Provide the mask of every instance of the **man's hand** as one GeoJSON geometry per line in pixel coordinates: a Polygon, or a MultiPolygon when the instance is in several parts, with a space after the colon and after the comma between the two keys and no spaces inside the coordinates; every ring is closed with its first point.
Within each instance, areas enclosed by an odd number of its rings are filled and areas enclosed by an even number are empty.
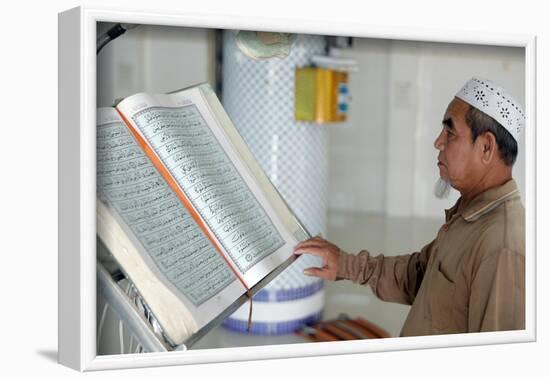
{"type": "Polygon", "coordinates": [[[338,259],[341,251],[337,246],[320,237],[315,237],[302,242],[295,246],[294,250],[294,254],[298,255],[303,254],[308,254],[321,257],[323,261],[323,267],[319,268],[315,267],[309,268],[304,270],[304,274],[312,276],[316,276],[328,280],[336,280],[336,276],[338,265],[338,259]]]}

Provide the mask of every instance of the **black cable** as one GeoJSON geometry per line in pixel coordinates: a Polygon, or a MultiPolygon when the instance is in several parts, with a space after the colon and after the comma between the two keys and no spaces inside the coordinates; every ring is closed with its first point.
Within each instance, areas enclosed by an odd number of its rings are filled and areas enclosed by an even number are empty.
{"type": "Polygon", "coordinates": [[[122,27],[123,26],[119,23],[117,24],[107,31],[107,36],[108,34],[111,40],[112,40],[116,38],[126,32],[126,29],[122,27]]]}
{"type": "Polygon", "coordinates": [[[129,29],[136,27],[138,25],[132,24],[125,24],[117,23],[106,32],[100,36],[97,40],[97,47],[96,54],[99,54],[100,50],[111,41],[123,34],[129,29]]]}

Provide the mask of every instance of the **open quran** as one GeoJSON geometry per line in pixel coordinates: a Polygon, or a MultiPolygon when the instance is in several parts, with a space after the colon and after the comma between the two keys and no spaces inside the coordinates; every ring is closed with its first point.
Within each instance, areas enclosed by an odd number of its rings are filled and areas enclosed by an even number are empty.
{"type": "Polygon", "coordinates": [[[215,94],[207,83],[169,94],[140,93],[126,98],[112,108],[100,108],[97,112],[97,235],[129,280],[156,320],[166,341],[173,346],[184,344],[205,331],[213,321],[219,321],[236,309],[264,285],[294,260],[292,247],[309,236],[265,175],[233,125],[215,94]]]}

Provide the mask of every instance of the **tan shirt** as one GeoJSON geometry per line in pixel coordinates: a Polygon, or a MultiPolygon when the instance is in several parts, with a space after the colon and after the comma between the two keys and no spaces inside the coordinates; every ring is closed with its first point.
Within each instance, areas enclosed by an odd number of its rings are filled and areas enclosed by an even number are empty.
{"type": "Polygon", "coordinates": [[[459,200],[451,209],[445,211],[447,221],[439,230],[436,238],[419,252],[393,257],[378,256],[373,257],[364,249],[357,256],[342,252],[339,258],[337,278],[352,280],[360,284],[368,284],[378,298],[387,301],[412,305],[401,332],[401,336],[521,329],[525,328],[525,225],[524,211],[515,181],[511,180],[501,186],[491,189],[477,196],[461,213],[457,213],[459,200]]]}

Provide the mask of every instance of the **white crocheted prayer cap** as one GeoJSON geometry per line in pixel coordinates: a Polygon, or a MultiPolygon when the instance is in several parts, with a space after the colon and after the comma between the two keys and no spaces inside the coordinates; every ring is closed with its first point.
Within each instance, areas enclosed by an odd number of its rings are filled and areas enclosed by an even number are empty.
{"type": "Polygon", "coordinates": [[[485,79],[473,77],[463,87],[455,96],[463,100],[493,118],[511,134],[517,142],[519,137],[525,125],[525,114],[519,103],[500,86],[492,81],[485,79]]]}

